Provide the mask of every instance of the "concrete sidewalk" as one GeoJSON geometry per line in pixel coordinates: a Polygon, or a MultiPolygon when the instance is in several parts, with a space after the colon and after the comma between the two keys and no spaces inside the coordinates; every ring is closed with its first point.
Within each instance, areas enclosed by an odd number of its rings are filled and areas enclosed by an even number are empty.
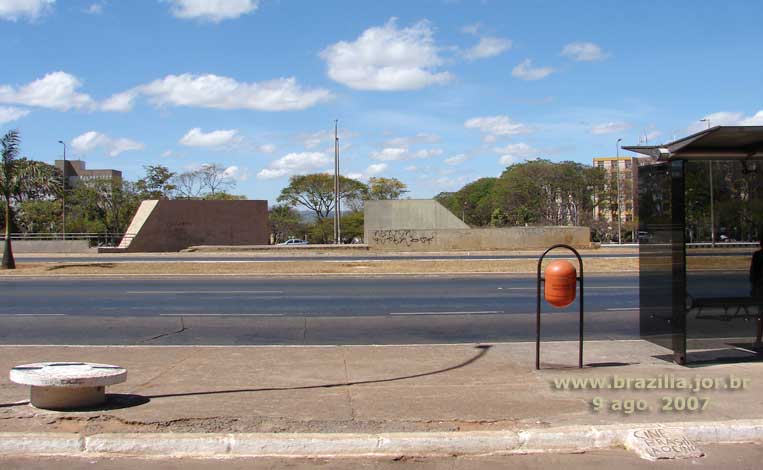
{"type": "Polygon", "coordinates": [[[35,409],[25,403],[29,390],[9,382],[7,372],[0,376],[0,433],[75,433],[81,436],[120,432],[131,439],[138,433],[349,433],[369,435],[383,433],[460,433],[566,429],[573,433],[582,426],[612,426],[620,432],[630,425],[684,423],[696,422],[699,427],[736,420],[748,420],[743,427],[748,437],[763,430],[763,419],[763,363],[743,360],[749,356],[739,351],[740,362],[704,363],[690,369],[671,364],[669,351],[643,341],[597,341],[586,343],[585,369],[577,369],[577,342],[543,343],[542,348],[543,371],[534,371],[534,344],[363,346],[293,347],[57,347],[35,346],[0,347],[0,368],[6,371],[18,364],[44,361],[84,361],[117,364],[129,369],[127,383],[109,388],[110,402],[101,409],[77,412],[57,412],[35,409]],[[563,379],[601,379],[615,388],[564,390],[563,379]],[[697,392],[672,388],[680,377],[692,384],[697,377],[714,386],[697,392]],[[689,396],[704,400],[706,410],[686,411],[689,396]],[[628,412],[627,400],[643,400],[650,410],[628,412]],[[746,380],[744,388],[727,385],[737,379],[746,380]],[[598,397],[599,411],[593,411],[592,401],[598,397]],[[662,410],[669,398],[673,410],[662,410]],[[660,389],[644,390],[651,383],[660,389]]]}

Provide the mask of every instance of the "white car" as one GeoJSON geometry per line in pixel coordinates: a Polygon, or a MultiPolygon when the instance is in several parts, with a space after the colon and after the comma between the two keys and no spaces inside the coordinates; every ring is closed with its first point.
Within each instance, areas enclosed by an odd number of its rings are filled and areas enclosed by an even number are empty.
{"type": "Polygon", "coordinates": [[[280,246],[288,246],[301,245],[305,245],[309,244],[309,242],[305,240],[297,239],[290,239],[286,241],[278,244],[280,246]]]}

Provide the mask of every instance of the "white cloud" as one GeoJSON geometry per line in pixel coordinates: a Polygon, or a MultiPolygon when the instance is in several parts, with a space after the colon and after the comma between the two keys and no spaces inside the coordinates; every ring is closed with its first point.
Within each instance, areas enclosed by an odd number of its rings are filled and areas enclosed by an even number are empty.
{"type": "Polygon", "coordinates": [[[413,154],[413,158],[422,159],[430,158],[434,156],[438,156],[443,154],[443,150],[436,148],[434,149],[422,149],[417,151],[413,154]]]}
{"type": "Polygon", "coordinates": [[[193,19],[218,23],[225,20],[235,19],[241,16],[255,11],[258,7],[258,0],[168,0],[172,5],[171,10],[173,15],[178,18],[185,19],[193,19]]]}
{"type": "Polygon", "coordinates": [[[325,143],[333,142],[334,136],[333,130],[327,130],[323,131],[318,131],[314,133],[305,135],[304,134],[301,138],[303,144],[306,149],[312,149],[317,147],[325,143]]]}
{"type": "Polygon", "coordinates": [[[66,111],[72,108],[89,108],[93,106],[93,101],[90,96],[76,92],[82,83],[74,76],[61,71],[46,74],[41,78],[19,87],[15,87],[8,85],[0,85],[0,103],[27,105],[66,111]]]}
{"type": "Polygon", "coordinates": [[[84,10],[83,11],[88,14],[95,15],[101,14],[103,11],[103,5],[99,3],[94,3],[90,5],[84,10]]]}
{"type": "Polygon", "coordinates": [[[219,148],[242,142],[242,138],[237,129],[223,130],[216,130],[204,133],[201,128],[192,128],[178,142],[182,145],[191,147],[210,148],[219,148]]]}
{"type": "Polygon", "coordinates": [[[161,157],[165,158],[169,157],[174,156],[174,152],[171,150],[165,150],[161,155],[161,157]]]}
{"type": "Polygon", "coordinates": [[[273,144],[262,144],[257,147],[257,151],[258,150],[263,153],[270,154],[274,153],[276,150],[276,146],[273,144]]]}
{"type": "Polygon", "coordinates": [[[600,46],[591,42],[573,42],[564,46],[561,52],[562,55],[576,61],[597,61],[604,60],[608,55],[604,53],[600,46]]]}
{"type": "Polygon", "coordinates": [[[413,165],[403,168],[407,171],[413,172],[418,171],[418,167],[414,165],[413,165]]]}
{"type": "Polygon", "coordinates": [[[647,141],[654,140],[663,134],[662,133],[662,132],[658,130],[654,130],[645,134],[645,137],[647,141]]]}
{"type": "Polygon", "coordinates": [[[739,125],[748,126],[763,126],[763,110],[759,110],[754,116],[746,117],[740,120],[739,125]]]}
{"type": "Polygon", "coordinates": [[[388,147],[379,151],[375,151],[371,153],[371,158],[377,160],[386,161],[390,161],[403,160],[407,158],[408,154],[408,149],[404,147],[388,147]]]}
{"type": "MultiPolygon", "coordinates": [[[[707,115],[700,119],[709,121],[711,127],[722,125],[720,126],[763,126],[763,109],[753,115],[747,116],[741,112],[718,112],[707,115]]],[[[698,120],[688,127],[688,132],[693,133],[698,132],[708,127],[708,122],[701,122],[698,120]]]]}
{"type": "Polygon", "coordinates": [[[295,78],[281,78],[268,81],[247,83],[239,82],[232,78],[210,74],[202,75],[184,74],[180,75],[170,75],[134,89],[148,97],[153,104],[160,106],[168,105],[223,109],[248,109],[266,111],[301,110],[333,98],[331,93],[324,89],[304,89],[297,83],[295,78]]]}
{"type": "Polygon", "coordinates": [[[414,159],[425,159],[440,155],[443,153],[442,149],[423,149],[413,152],[412,152],[406,147],[386,147],[381,150],[372,152],[371,157],[372,159],[380,161],[398,161],[414,159]]]}
{"type": "Polygon", "coordinates": [[[465,33],[466,34],[477,35],[482,28],[482,24],[478,22],[472,24],[466,25],[461,28],[461,32],[465,33]]]}
{"type": "Polygon", "coordinates": [[[462,163],[468,159],[468,157],[464,154],[459,154],[445,159],[444,162],[448,165],[458,165],[462,163]]]}
{"type": "Polygon", "coordinates": [[[334,160],[321,152],[304,152],[300,153],[290,153],[281,158],[270,163],[267,168],[263,169],[257,174],[257,178],[262,179],[272,179],[313,171],[330,163],[334,160]]]}
{"type": "Polygon", "coordinates": [[[622,132],[628,129],[631,126],[627,123],[623,122],[608,122],[594,125],[589,129],[590,133],[596,135],[600,135],[618,132],[622,132]]]}
{"type": "Polygon", "coordinates": [[[95,131],[90,131],[74,138],[71,142],[71,146],[74,151],[78,153],[87,153],[99,149],[107,153],[109,156],[114,157],[124,152],[131,151],[142,150],[145,146],[140,142],[126,138],[113,138],[105,134],[99,133],[95,131]]]}
{"type": "Polygon", "coordinates": [[[551,67],[533,67],[531,59],[525,59],[525,60],[512,69],[512,76],[525,80],[540,80],[550,75],[555,70],[551,67]]]}
{"type": "Polygon", "coordinates": [[[0,0],[0,19],[11,21],[17,21],[23,18],[30,20],[34,20],[51,10],[56,0],[0,0]]]}
{"type": "Polygon", "coordinates": [[[130,111],[133,107],[135,98],[139,95],[137,90],[129,90],[127,91],[115,94],[100,103],[99,108],[103,111],[123,112],[130,111]]]}
{"type": "Polygon", "coordinates": [[[232,179],[238,181],[245,181],[249,179],[249,174],[246,169],[242,169],[234,165],[235,166],[230,166],[224,169],[222,173],[222,177],[225,178],[232,179]]]}
{"type": "Polygon", "coordinates": [[[483,140],[487,143],[493,143],[498,136],[507,136],[531,133],[534,130],[529,126],[521,123],[513,122],[507,115],[499,115],[495,116],[488,116],[472,118],[464,122],[465,128],[473,129],[477,129],[484,134],[483,140]]]}
{"type": "Polygon", "coordinates": [[[485,36],[480,38],[478,44],[467,50],[464,55],[466,59],[471,61],[496,56],[511,48],[512,44],[512,41],[508,39],[496,37],[485,36]]]}
{"type": "Polygon", "coordinates": [[[329,46],[320,53],[320,57],[327,62],[329,78],[354,89],[385,91],[419,89],[430,85],[445,83],[453,78],[449,72],[437,72],[436,68],[443,64],[433,37],[433,32],[427,21],[421,21],[409,27],[398,29],[395,18],[391,18],[384,26],[368,28],[353,42],[342,41],[329,46]]]}
{"type": "Polygon", "coordinates": [[[469,181],[469,177],[465,176],[454,177],[441,177],[434,180],[435,185],[441,189],[446,190],[451,190],[458,189],[465,185],[469,181]]]}
{"type": "Polygon", "coordinates": [[[29,114],[30,112],[29,110],[13,107],[8,107],[0,106],[0,124],[11,122],[19,119],[29,114]]]}
{"type": "Polygon", "coordinates": [[[368,166],[364,173],[368,176],[374,176],[382,173],[387,170],[388,166],[386,163],[380,163],[376,164],[372,164],[368,166]]]}
{"type": "Polygon", "coordinates": [[[439,135],[434,134],[419,133],[414,136],[402,137],[398,137],[387,140],[384,145],[388,147],[406,147],[411,145],[424,144],[431,144],[439,142],[441,140],[439,135]]]}
{"type": "Polygon", "coordinates": [[[509,165],[522,160],[534,158],[538,156],[539,151],[526,143],[518,143],[514,144],[509,144],[503,147],[499,147],[492,149],[497,153],[502,154],[498,162],[503,165],[509,165]]]}

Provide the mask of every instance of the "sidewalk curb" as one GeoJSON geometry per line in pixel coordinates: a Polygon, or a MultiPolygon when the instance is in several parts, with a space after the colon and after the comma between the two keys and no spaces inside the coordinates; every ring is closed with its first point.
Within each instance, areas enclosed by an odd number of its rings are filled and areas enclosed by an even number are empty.
{"type": "Polygon", "coordinates": [[[62,433],[0,433],[0,454],[70,455],[125,455],[179,457],[329,457],[406,456],[427,457],[465,455],[512,454],[555,452],[577,452],[626,446],[627,437],[636,430],[661,428],[682,432],[692,441],[702,444],[718,444],[763,441],[763,419],[707,422],[653,423],[620,425],[578,426],[510,431],[355,434],[263,433],[220,434],[212,433],[114,433],[86,436],[62,433]]]}

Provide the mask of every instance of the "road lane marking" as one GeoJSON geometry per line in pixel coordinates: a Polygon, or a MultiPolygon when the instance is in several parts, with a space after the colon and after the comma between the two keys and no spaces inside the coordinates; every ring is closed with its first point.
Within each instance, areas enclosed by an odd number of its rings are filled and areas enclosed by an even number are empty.
{"type": "Polygon", "coordinates": [[[172,291],[167,290],[165,291],[127,291],[127,294],[137,294],[141,295],[152,294],[162,295],[171,294],[282,294],[284,291],[264,291],[242,290],[220,291],[180,291],[182,290],[172,291]]]}
{"type": "Polygon", "coordinates": [[[428,315],[454,315],[477,314],[501,314],[505,312],[501,311],[451,311],[449,312],[397,312],[389,313],[389,315],[400,316],[428,315]]]}
{"type": "Polygon", "coordinates": [[[7,315],[8,314],[2,316],[12,316],[21,317],[38,316],[42,317],[55,316],[68,316],[65,314],[15,314],[7,315]]]}
{"type": "Polygon", "coordinates": [[[223,317],[227,316],[242,317],[280,317],[285,315],[283,314],[231,314],[209,313],[204,313],[200,314],[160,314],[160,316],[171,317],[223,317]]]}

